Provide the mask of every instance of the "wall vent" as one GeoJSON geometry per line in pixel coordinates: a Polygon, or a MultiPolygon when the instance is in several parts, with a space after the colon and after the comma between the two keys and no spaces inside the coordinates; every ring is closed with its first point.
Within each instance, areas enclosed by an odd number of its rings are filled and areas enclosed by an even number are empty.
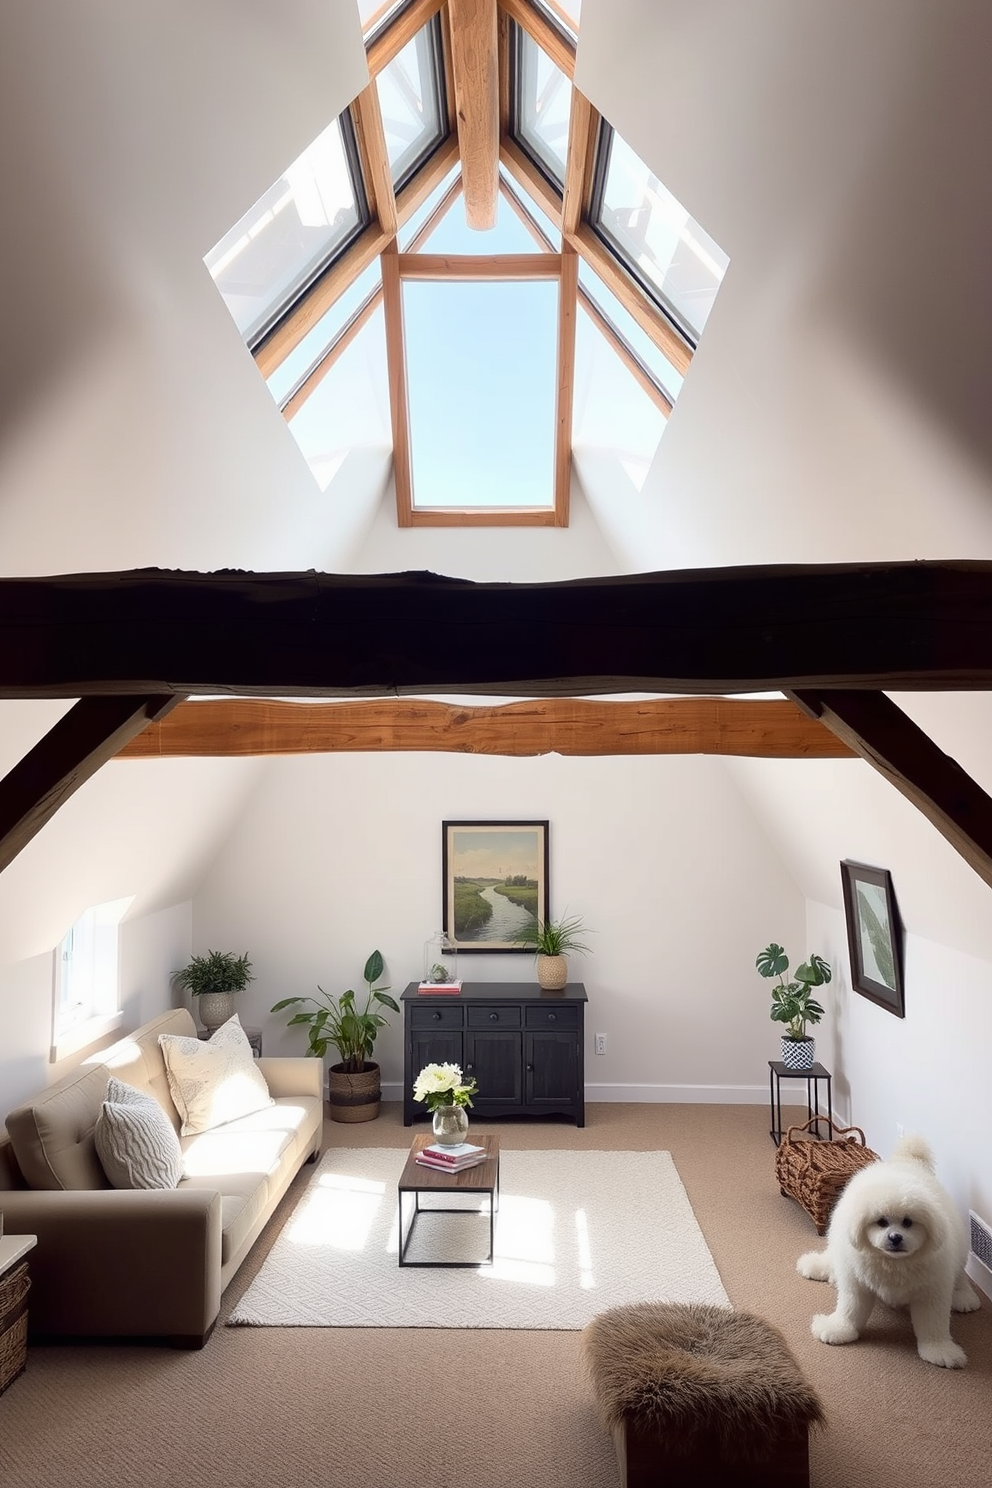
{"type": "Polygon", "coordinates": [[[987,1269],[992,1273],[992,1227],[972,1211],[969,1211],[970,1223],[970,1247],[972,1252],[987,1269]]]}

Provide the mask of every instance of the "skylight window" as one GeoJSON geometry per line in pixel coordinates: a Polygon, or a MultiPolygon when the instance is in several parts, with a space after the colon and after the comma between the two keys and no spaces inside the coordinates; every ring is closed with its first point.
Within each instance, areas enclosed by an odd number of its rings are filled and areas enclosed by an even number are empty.
{"type": "Polygon", "coordinates": [[[441,58],[441,34],[439,16],[421,29],[376,78],[376,83],[393,186],[399,191],[448,133],[441,58]]]}
{"type": "Polygon", "coordinates": [[[402,286],[409,389],[413,509],[550,509],[553,503],[558,293],[557,282],[408,282],[402,286]],[[522,343],[528,346],[527,358],[519,356],[522,343]]]}
{"type": "Polygon", "coordinates": [[[559,193],[564,192],[572,89],[570,81],[526,32],[513,23],[511,31],[511,40],[514,51],[516,85],[513,91],[513,135],[559,193]]]}
{"type": "Polygon", "coordinates": [[[692,346],[696,345],[730,260],[622,138],[604,121],[601,131],[590,217],[593,226],[692,346]]]}
{"type": "Polygon", "coordinates": [[[369,216],[348,112],[335,119],[203,259],[249,347],[254,346],[291,302],[368,222],[369,216]]]}

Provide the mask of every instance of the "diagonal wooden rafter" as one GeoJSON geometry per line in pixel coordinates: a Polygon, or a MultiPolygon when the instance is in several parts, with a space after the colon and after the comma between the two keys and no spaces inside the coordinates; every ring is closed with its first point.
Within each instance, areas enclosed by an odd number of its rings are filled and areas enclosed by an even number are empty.
{"type": "Polygon", "coordinates": [[[576,699],[543,699],[493,706],[464,707],[435,701],[390,699],[357,703],[296,703],[257,699],[223,699],[185,703],[127,743],[116,758],[129,760],[200,756],[238,757],[323,752],[424,751],[526,757],[555,753],[567,756],[706,754],[776,758],[854,758],[854,751],[790,701],[713,698],[644,699],[635,702],[576,699]]]}
{"type": "Polygon", "coordinates": [[[152,721],[163,719],[183,698],[178,694],[147,696],[88,696],[81,699],[0,782],[0,870],[5,868],[80,786],[152,721]]]}
{"type": "Polygon", "coordinates": [[[497,0],[446,0],[450,27],[452,80],[455,103],[467,226],[484,231],[495,226],[497,214],[500,110],[499,103],[497,0]]]}
{"type": "Polygon", "coordinates": [[[798,689],[786,693],[812,717],[817,719],[867,762],[916,807],[991,887],[992,883],[992,799],[953,759],[948,756],[883,692],[798,689]]]}

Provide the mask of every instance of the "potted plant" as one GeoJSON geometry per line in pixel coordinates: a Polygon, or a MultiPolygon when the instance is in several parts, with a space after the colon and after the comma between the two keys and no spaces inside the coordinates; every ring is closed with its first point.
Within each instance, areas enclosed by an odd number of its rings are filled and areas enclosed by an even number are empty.
{"type": "Polygon", "coordinates": [[[556,921],[536,919],[524,927],[516,938],[517,943],[533,947],[537,957],[537,974],[539,985],[546,990],[560,990],[566,985],[568,968],[567,953],[574,951],[588,953],[588,948],[580,938],[586,931],[580,916],[572,915],[556,921]]]}
{"type": "Polygon", "coordinates": [[[787,981],[785,975],[791,965],[784,948],[772,942],[756,958],[755,967],[763,978],[778,978],[778,984],[773,987],[770,1015],[773,1021],[787,1025],[788,1032],[782,1034],[781,1049],[782,1063],[791,1069],[809,1069],[814,1061],[815,1041],[807,1032],[807,1026],[816,1026],[824,1015],[824,1008],[813,996],[813,989],[830,982],[832,974],[830,965],[820,956],[814,953],[795,970],[792,980],[787,981]]]}
{"type": "Polygon", "coordinates": [[[399,1014],[399,1005],[388,993],[388,989],[374,987],[384,971],[382,954],[376,949],[366,961],[363,974],[367,989],[363,1006],[357,1006],[355,991],[348,989],[335,999],[316,985],[321,998],[293,997],[283,999],[272,1007],[272,1013],[303,1004],[310,1004],[310,1010],[296,1012],[287,1026],[303,1025],[308,1029],[308,1054],[323,1059],[329,1046],[336,1048],[341,1059],[328,1070],[328,1090],[331,1118],[336,1121],[354,1123],[374,1119],[378,1116],[381,1096],[380,1067],[371,1057],[379,1029],[389,1022],[378,1009],[385,1006],[399,1014]]]}
{"type": "Polygon", "coordinates": [[[234,1014],[234,994],[244,990],[254,978],[247,953],[239,956],[232,952],[220,952],[209,950],[206,955],[194,956],[185,968],[175,974],[176,983],[199,999],[198,1010],[205,1028],[211,1033],[234,1014]]]}

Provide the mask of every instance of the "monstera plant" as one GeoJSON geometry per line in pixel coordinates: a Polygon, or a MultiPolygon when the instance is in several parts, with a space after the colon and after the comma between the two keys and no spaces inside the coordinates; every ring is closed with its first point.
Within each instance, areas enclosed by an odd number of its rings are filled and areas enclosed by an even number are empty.
{"type": "Polygon", "coordinates": [[[790,967],[789,957],[782,946],[773,942],[760,952],[755,963],[758,973],[766,979],[778,978],[771,990],[771,1019],[788,1027],[782,1038],[782,1062],[792,1068],[810,1068],[815,1050],[814,1041],[807,1031],[807,1026],[817,1026],[826,1012],[813,995],[814,990],[830,982],[832,976],[831,967],[822,956],[815,953],[795,969],[790,980],[785,976],[790,967]]]}

